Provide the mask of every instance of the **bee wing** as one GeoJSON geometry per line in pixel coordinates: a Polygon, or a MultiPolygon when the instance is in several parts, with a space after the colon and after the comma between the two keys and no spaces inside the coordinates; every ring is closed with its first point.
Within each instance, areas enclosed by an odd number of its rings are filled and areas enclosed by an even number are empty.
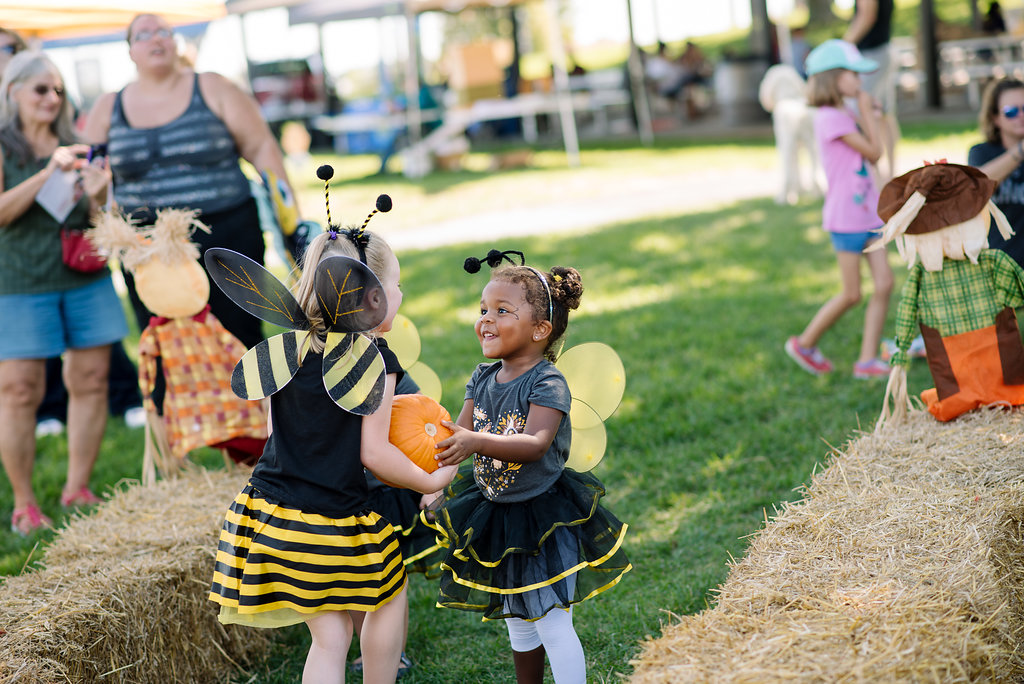
{"type": "MultiPolygon", "coordinates": [[[[625,371],[620,358],[614,349],[603,343],[590,342],[578,345],[567,350],[559,357],[555,364],[565,377],[572,396],[574,407],[579,401],[593,409],[599,421],[606,420],[615,410],[621,401],[625,387],[625,371]]],[[[587,427],[587,423],[594,420],[591,415],[585,413],[578,416],[571,413],[573,428],[577,427],[577,420],[583,421],[579,427],[587,427]]]]}
{"type": "Polygon", "coordinates": [[[301,359],[308,350],[307,332],[289,331],[264,340],[247,352],[233,369],[231,384],[232,389],[238,397],[250,400],[262,399],[276,392],[285,386],[297,372],[301,359]]]}
{"type": "Polygon", "coordinates": [[[572,431],[570,451],[566,466],[580,472],[589,471],[601,461],[606,449],[606,430],[603,422],[598,414],[588,406],[573,399],[570,411],[572,417],[572,431]],[[581,425],[576,424],[579,417],[581,425]]]}
{"type": "Polygon", "coordinates": [[[431,398],[440,403],[442,392],[442,384],[440,379],[434,370],[422,362],[417,362],[404,370],[420,388],[420,393],[431,398]]]}
{"type": "Polygon", "coordinates": [[[224,293],[241,308],[260,319],[279,326],[295,330],[308,328],[306,316],[288,288],[261,265],[246,256],[225,248],[210,248],[205,252],[204,261],[211,278],[224,293]]]}
{"type": "Polygon", "coordinates": [[[402,368],[408,372],[418,361],[421,351],[421,343],[418,330],[411,320],[399,312],[395,317],[390,331],[386,332],[383,336],[391,350],[395,353],[402,368]]]}
{"type": "Polygon", "coordinates": [[[368,415],[375,412],[383,400],[385,385],[386,371],[383,359],[373,342],[367,337],[351,333],[328,332],[323,358],[323,379],[325,387],[332,400],[346,411],[360,415],[368,415]]]}
{"type": "Polygon", "coordinates": [[[329,331],[340,333],[362,332],[374,329],[382,322],[387,313],[387,300],[382,286],[375,274],[366,265],[355,259],[343,256],[334,256],[321,260],[317,267],[314,278],[314,287],[325,324],[329,331]]]}

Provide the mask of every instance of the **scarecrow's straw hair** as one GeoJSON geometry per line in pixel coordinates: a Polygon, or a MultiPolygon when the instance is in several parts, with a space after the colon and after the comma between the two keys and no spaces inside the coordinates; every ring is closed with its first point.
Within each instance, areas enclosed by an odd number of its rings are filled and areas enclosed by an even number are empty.
{"type": "Polygon", "coordinates": [[[123,265],[127,270],[132,271],[152,259],[157,258],[169,265],[184,261],[197,261],[200,255],[198,248],[190,239],[196,229],[209,233],[211,229],[197,218],[198,211],[186,209],[164,209],[158,211],[154,225],[140,229],[135,221],[117,212],[100,212],[93,220],[93,227],[87,234],[89,238],[98,248],[123,265]]]}
{"type": "Polygon", "coordinates": [[[945,425],[920,410],[912,412],[905,423],[859,437],[824,470],[813,477],[804,500],[786,505],[753,539],[744,559],[733,563],[727,580],[717,591],[716,606],[665,628],[662,638],[645,642],[631,682],[1007,682],[1024,680],[1024,414],[996,409],[975,411],[945,425]]]}
{"type": "Polygon", "coordinates": [[[244,473],[194,471],[150,487],[129,486],[116,493],[90,516],[74,518],[42,556],[45,569],[7,578],[0,588],[0,684],[26,683],[47,684],[74,682],[132,683],[143,682],[221,682],[238,673],[236,666],[259,660],[268,645],[269,632],[219,624],[217,606],[208,600],[220,525],[229,503],[245,483],[244,473]]]}

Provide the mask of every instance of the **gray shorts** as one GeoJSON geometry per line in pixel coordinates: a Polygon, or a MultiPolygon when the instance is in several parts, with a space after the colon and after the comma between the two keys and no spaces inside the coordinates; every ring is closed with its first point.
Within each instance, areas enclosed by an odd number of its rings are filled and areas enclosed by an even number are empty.
{"type": "Polygon", "coordinates": [[[862,54],[865,58],[873,60],[879,64],[879,68],[875,72],[861,74],[861,82],[864,90],[871,93],[881,104],[883,111],[887,113],[895,113],[896,103],[895,91],[896,87],[893,70],[893,61],[889,44],[864,50],[862,54]]]}

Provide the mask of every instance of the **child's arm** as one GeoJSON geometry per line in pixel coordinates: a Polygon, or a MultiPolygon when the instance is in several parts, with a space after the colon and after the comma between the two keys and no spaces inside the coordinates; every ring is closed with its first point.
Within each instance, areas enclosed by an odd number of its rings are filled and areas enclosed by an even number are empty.
{"type": "Polygon", "coordinates": [[[883,152],[883,147],[881,142],[879,124],[879,116],[874,99],[870,93],[862,90],[858,94],[857,100],[860,113],[859,123],[863,132],[853,132],[840,137],[842,141],[855,150],[871,163],[877,163],[883,152]]]}
{"type": "Polygon", "coordinates": [[[443,467],[432,473],[427,473],[406,457],[399,449],[389,442],[389,431],[396,378],[395,374],[387,374],[386,379],[384,397],[380,406],[375,413],[363,417],[361,432],[361,463],[380,479],[424,493],[436,492],[443,489],[453,480],[457,470],[454,466],[443,467]]]}
{"type": "Polygon", "coordinates": [[[475,453],[501,461],[515,463],[528,463],[540,460],[551,445],[564,413],[553,408],[530,404],[524,432],[514,434],[498,434],[474,431],[462,423],[467,411],[471,420],[473,403],[468,399],[456,423],[445,421],[444,425],[454,431],[454,435],[436,444],[442,450],[435,458],[443,465],[453,465],[459,463],[475,453]]]}

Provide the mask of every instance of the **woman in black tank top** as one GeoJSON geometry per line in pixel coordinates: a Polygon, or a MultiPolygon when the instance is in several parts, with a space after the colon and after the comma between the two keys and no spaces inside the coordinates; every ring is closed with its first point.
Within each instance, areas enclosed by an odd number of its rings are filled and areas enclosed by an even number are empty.
{"type": "MultiPolygon", "coordinates": [[[[121,209],[143,222],[150,222],[162,208],[190,208],[200,211],[199,219],[211,227],[210,234],[199,232],[193,237],[203,252],[214,245],[233,249],[263,264],[264,244],[255,203],[238,163],[244,158],[261,171],[269,171],[288,184],[282,153],[253,99],[223,76],[215,73],[196,74],[179,59],[171,26],[159,16],[141,13],[131,21],[127,33],[130,57],[137,67],[138,78],[118,93],[106,93],[95,104],[86,122],[85,138],[93,143],[106,143],[114,179],[114,197],[121,209]]],[[[260,321],[234,306],[216,287],[211,287],[210,309],[229,331],[250,348],[263,339],[260,321]]],[[[130,277],[125,277],[140,328],[145,328],[151,315],[138,300],[130,277]]]]}

